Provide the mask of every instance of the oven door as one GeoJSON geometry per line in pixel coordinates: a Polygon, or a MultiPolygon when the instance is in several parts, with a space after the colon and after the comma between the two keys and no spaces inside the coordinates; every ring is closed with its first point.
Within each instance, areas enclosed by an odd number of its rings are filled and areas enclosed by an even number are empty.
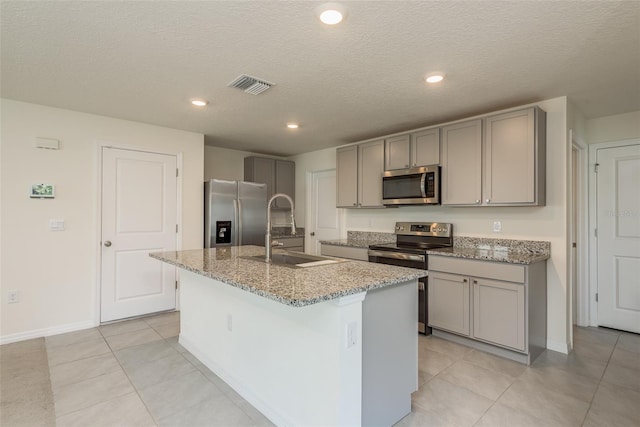
{"type": "MultiPolygon", "coordinates": [[[[398,252],[371,250],[370,248],[368,255],[369,262],[393,265],[404,267],[422,269],[426,269],[426,255],[410,254],[398,252]]],[[[427,277],[418,278],[418,331],[423,334],[429,335],[431,332],[431,328],[427,326],[427,304],[426,295],[427,277]]]]}

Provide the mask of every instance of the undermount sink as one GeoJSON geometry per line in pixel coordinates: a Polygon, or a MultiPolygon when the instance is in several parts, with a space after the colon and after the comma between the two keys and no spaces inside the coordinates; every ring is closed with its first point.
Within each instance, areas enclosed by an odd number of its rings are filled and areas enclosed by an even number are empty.
{"type": "MultiPolygon", "coordinates": [[[[285,252],[283,253],[273,253],[271,257],[271,264],[279,265],[292,268],[306,268],[345,262],[346,260],[339,259],[321,256],[311,255],[300,252],[285,252]]],[[[240,257],[242,258],[261,262],[265,262],[265,255],[258,255],[256,256],[252,256],[240,257]]]]}

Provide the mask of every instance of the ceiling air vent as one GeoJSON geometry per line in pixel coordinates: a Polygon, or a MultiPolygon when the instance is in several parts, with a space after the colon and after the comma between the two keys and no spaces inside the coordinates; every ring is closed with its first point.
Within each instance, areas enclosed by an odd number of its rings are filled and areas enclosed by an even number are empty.
{"type": "Polygon", "coordinates": [[[254,95],[257,95],[271,88],[275,84],[260,79],[243,74],[239,76],[234,80],[227,86],[244,90],[244,92],[254,95]]]}

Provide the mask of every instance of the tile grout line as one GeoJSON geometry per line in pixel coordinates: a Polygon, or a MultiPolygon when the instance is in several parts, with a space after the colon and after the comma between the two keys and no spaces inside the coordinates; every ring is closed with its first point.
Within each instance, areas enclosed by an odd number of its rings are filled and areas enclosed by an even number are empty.
{"type": "Polygon", "coordinates": [[[609,366],[610,361],[617,346],[621,335],[617,332],[616,341],[614,345],[611,352],[606,362],[605,366],[599,379],[594,393],[589,402],[589,405],[582,421],[581,426],[585,424],[593,403],[593,401],[602,383],[605,374],[609,366]]]}
{"type": "Polygon", "coordinates": [[[131,378],[127,372],[124,368],[122,364],[115,354],[115,353],[111,346],[106,339],[102,332],[98,327],[98,329],[110,351],[112,355],[116,361],[132,387],[134,391],[140,400],[153,421],[158,427],[158,421],[151,412],[146,403],[140,394],[138,389],[133,382],[131,378]]]}

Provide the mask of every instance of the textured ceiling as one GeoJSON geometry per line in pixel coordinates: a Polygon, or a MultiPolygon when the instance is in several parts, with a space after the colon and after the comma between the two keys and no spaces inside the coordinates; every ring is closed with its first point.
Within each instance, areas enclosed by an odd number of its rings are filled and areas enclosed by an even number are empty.
{"type": "Polygon", "coordinates": [[[587,119],[640,110],[640,2],[504,1],[374,1],[342,2],[349,14],[344,22],[334,27],[323,26],[313,12],[320,2],[176,1],[1,1],[1,97],[203,133],[209,145],[273,154],[291,155],[553,97],[567,95],[587,119]],[[226,86],[242,72],[277,84],[257,97],[226,86]],[[423,82],[424,75],[434,70],[446,72],[445,82],[428,88],[423,82]],[[187,102],[194,97],[209,99],[208,107],[197,110],[187,102]],[[284,127],[288,121],[300,122],[301,128],[292,132],[284,127]]]}

